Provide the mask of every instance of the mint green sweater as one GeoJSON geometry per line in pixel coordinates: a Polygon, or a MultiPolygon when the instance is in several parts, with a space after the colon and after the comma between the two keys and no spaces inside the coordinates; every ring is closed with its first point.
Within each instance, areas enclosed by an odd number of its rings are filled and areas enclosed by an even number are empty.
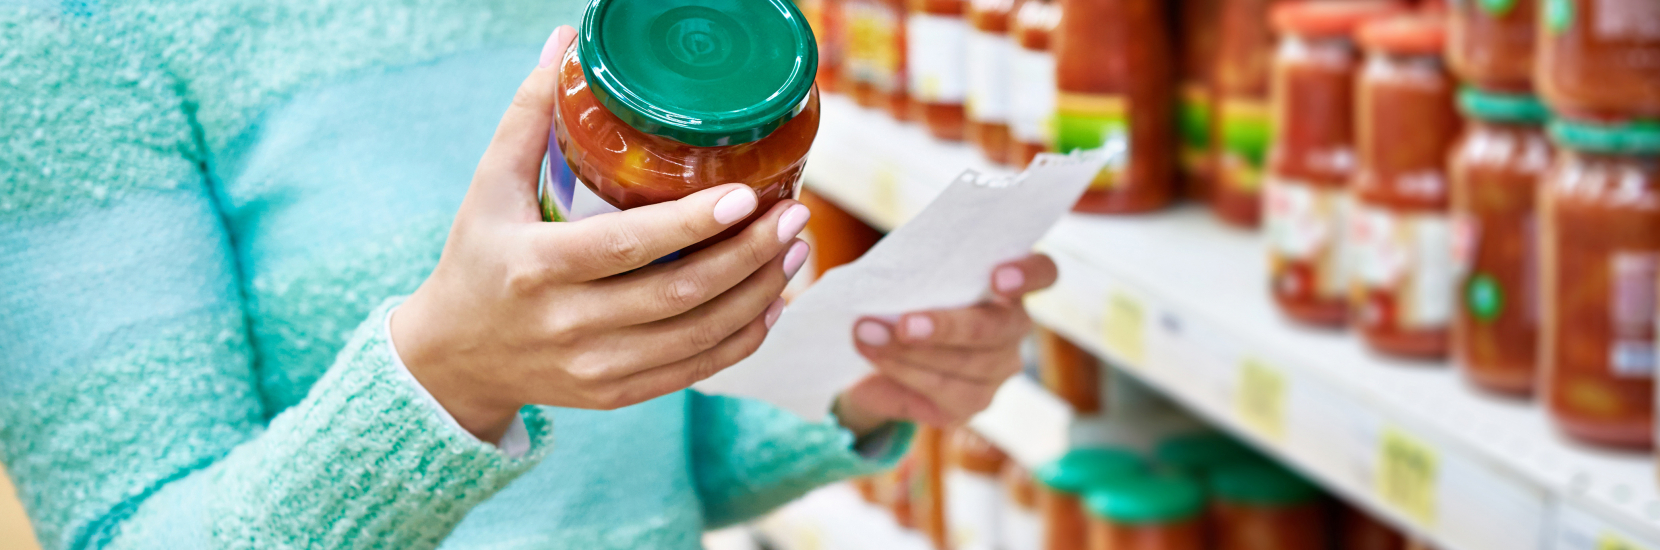
{"type": "Polygon", "coordinates": [[[489,0],[85,0],[54,4],[0,5],[0,452],[45,548],[581,548],[696,548],[704,528],[745,520],[821,484],[883,468],[903,446],[869,460],[852,450],[852,435],[832,423],[809,423],[762,403],[685,391],[609,413],[527,406],[531,451],[515,459],[447,424],[394,369],[381,328],[389,299],[412,291],[436,263],[447,228],[497,120],[555,25],[576,22],[581,7],[570,2],[489,0]]]}

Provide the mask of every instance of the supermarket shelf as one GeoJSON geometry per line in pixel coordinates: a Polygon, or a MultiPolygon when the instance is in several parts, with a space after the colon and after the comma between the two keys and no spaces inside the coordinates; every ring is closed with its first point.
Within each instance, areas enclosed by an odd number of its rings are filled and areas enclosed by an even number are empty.
{"type": "MultiPolygon", "coordinates": [[[[1297,328],[1279,316],[1268,298],[1264,249],[1255,234],[1222,227],[1200,209],[1188,207],[1154,215],[1123,217],[1069,216],[1039,245],[1062,266],[1057,287],[1028,302],[1037,319],[1219,425],[1241,435],[1335,491],[1448,550],[1605,550],[1613,548],[1660,550],[1660,502],[1652,456],[1592,449],[1561,438],[1534,404],[1486,396],[1469,387],[1446,364],[1399,362],[1372,355],[1350,334],[1297,328]]],[[[915,127],[898,124],[836,96],[825,100],[823,126],[807,167],[808,186],[877,226],[891,229],[918,212],[962,168],[997,172],[966,146],[936,142],[915,127]]],[[[995,407],[976,423],[1032,426],[1032,420],[1007,413],[1020,407],[995,407]]],[[[1054,442],[1041,449],[1012,449],[1022,461],[1053,451],[1054,442]]],[[[1066,427],[1036,427],[1049,434],[1066,427]]]]}

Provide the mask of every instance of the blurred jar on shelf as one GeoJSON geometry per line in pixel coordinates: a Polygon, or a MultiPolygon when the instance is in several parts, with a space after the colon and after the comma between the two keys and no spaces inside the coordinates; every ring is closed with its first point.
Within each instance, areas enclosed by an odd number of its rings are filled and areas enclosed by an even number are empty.
{"type": "Polygon", "coordinates": [[[1224,0],[1214,78],[1215,92],[1217,96],[1215,132],[1215,188],[1211,200],[1212,211],[1223,221],[1236,227],[1253,228],[1260,224],[1262,208],[1261,190],[1267,154],[1271,141],[1270,99],[1271,65],[1275,50],[1275,36],[1266,13],[1282,0],[1224,0]]]}
{"type": "Polygon", "coordinates": [[[916,458],[916,467],[911,478],[911,513],[916,529],[929,539],[936,548],[948,548],[945,514],[944,472],[946,465],[946,448],[949,438],[948,430],[931,426],[919,426],[915,434],[912,453],[916,458]]]}
{"type": "Polygon", "coordinates": [[[1456,315],[1452,344],[1455,361],[1466,379],[1485,390],[1514,395],[1530,395],[1537,376],[1537,343],[1540,313],[1538,275],[1536,189],[1551,160],[1551,148],[1543,130],[1550,113],[1535,96],[1496,93],[1467,88],[1459,94],[1459,105],[1467,120],[1465,133],[1454,149],[1450,162],[1453,254],[1459,276],[1456,315]]]}
{"type": "Polygon", "coordinates": [[[1356,110],[1358,166],[1352,186],[1357,205],[1349,229],[1354,261],[1351,283],[1353,317],[1363,339],[1371,349],[1388,355],[1425,359],[1443,358],[1448,354],[1456,280],[1452,250],[1447,160],[1463,123],[1456,110],[1456,87],[1441,58],[1445,47],[1445,23],[1441,17],[1410,15],[1375,21],[1360,29],[1359,38],[1369,55],[1359,80],[1356,110]]]}
{"type": "Polygon", "coordinates": [[[910,113],[910,99],[906,92],[906,38],[904,0],[841,0],[843,19],[847,38],[843,62],[844,79],[855,101],[865,107],[885,110],[897,120],[908,120],[910,113]]]}
{"type": "Polygon", "coordinates": [[[1368,513],[1348,504],[1339,504],[1340,508],[1339,526],[1340,532],[1339,537],[1340,543],[1339,547],[1343,550],[1400,550],[1406,545],[1405,538],[1399,531],[1377,519],[1368,513]]]}
{"type": "Polygon", "coordinates": [[[1221,468],[1211,473],[1208,484],[1212,502],[1214,549],[1219,550],[1325,550],[1330,532],[1324,498],[1320,489],[1296,474],[1272,463],[1258,462],[1221,468]]]}
{"type": "Polygon", "coordinates": [[[1038,348],[1039,375],[1043,385],[1058,397],[1069,404],[1077,415],[1085,416],[1101,412],[1101,385],[1102,367],[1093,355],[1048,329],[1040,327],[1035,329],[1038,348]]]}
{"type": "Polygon", "coordinates": [[[967,56],[969,26],[966,17],[968,0],[908,0],[908,12],[906,17],[908,60],[908,88],[914,105],[915,119],[936,138],[957,141],[964,140],[967,122],[964,107],[969,88],[967,56]]]}
{"type": "Polygon", "coordinates": [[[1535,84],[1553,112],[1564,117],[1589,120],[1660,119],[1660,36],[1660,3],[1653,0],[1540,0],[1540,5],[1535,84]]]}
{"type": "Polygon", "coordinates": [[[1177,155],[1173,38],[1160,0],[1059,0],[1063,13],[1054,44],[1057,66],[1056,148],[1062,152],[1101,148],[1125,153],[1098,174],[1074,210],[1081,212],[1109,214],[1149,212],[1166,206],[1174,199],[1177,155]]]}
{"type": "Polygon", "coordinates": [[[1348,316],[1348,271],[1345,235],[1352,198],[1348,189],[1355,163],[1353,112],[1354,84],[1362,59],[1353,37],[1355,30],[1368,21],[1400,12],[1401,5],[1387,1],[1312,0],[1275,6],[1271,20],[1281,37],[1272,62],[1271,111],[1273,127],[1264,188],[1265,231],[1269,249],[1270,291],[1282,313],[1300,323],[1332,327],[1344,325],[1348,316]]]}
{"type": "Polygon", "coordinates": [[[1008,505],[999,476],[1008,462],[1008,456],[982,436],[970,428],[962,427],[954,431],[947,452],[947,469],[945,475],[946,521],[949,550],[993,550],[999,548],[999,535],[1000,519],[1008,505]]]}
{"type": "Polygon", "coordinates": [[[798,198],[812,213],[806,228],[812,239],[811,272],[816,280],[829,270],[854,261],[876,244],[883,234],[833,202],[804,187],[798,198]]]}
{"type": "Polygon", "coordinates": [[[1088,492],[1104,483],[1123,478],[1144,475],[1145,469],[1141,459],[1130,451],[1116,448],[1082,448],[1071,450],[1061,457],[1039,468],[1034,475],[1038,483],[1037,497],[1044,550],[1088,550],[1088,522],[1083,502],[1088,492]]]}
{"type": "Polygon", "coordinates": [[[1013,22],[1012,33],[1016,48],[1012,54],[1010,90],[1011,99],[1009,128],[1011,136],[1010,162],[1019,167],[1027,166],[1038,153],[1052,150],[1054,143],[1054,129],[1053,122],[1056,100],[1056,62],[1052,51],[1053,37],[1061,17],[1060,6],[1053,0],[1022,0],[1017,4],[1013,22]]]}
{"type": "Polygon", "coordinates": [[[845,30],[842,23],[842,0],[797,0],[796,4],[805,17],[814,35],[818,50],[819,60],[815,81],[821,92],[830,93],[840,92],[842,84],[842,69],[845,35],[845,30]]]}
{"type": "Polygon", "coordinates": [[[1198,201],[1208,201],[1213,187],[1214,169],[1213,145],[1215,98],[1212,81],[1217,55],[1219,28],[1223,0],[1182,0],[1169,4],[1176,10],[1178,58],[1180,63],[1177,81],[1178,107],[1178,127],[1181,142],[1179,164],[1185,195],[1198,201]]]}
{"type": "Polygon", "coordinates": [[[1040,550],[1042,546],[1041,525],[1037,501],[1037,489],[1032,473],[1013,460],[1007,460],[1000,475],[1006,505],[1001,511],[998,527],[999,548],[1003,550],[1040,550]]]}
{"type": "Polygon", "coordinates": [[[1206,550],[1204,517],[1205,495],[1200,483],[1183,474],[1166,473],[1130,477],[1107,482],[1089,491],[1085,501],[1090,514],[1088,549],[1093,550],[1206,550]]]}
{"type": "Polygon", "coordinates": [[[1558,427],[1574,438],[1598,444],[1645,449],[1653,446],[1656,282],[1660,266],[1660,124],[1650,121],[1588,122],[1558,118],[1550,124],[1550,136],[1559,153],[1543,179],[1539,202],[1542,230],[1544,308],[1541,355],[1545,402],[1558,427]]]}
{"type": "Polygon", "coordinates": [[[1539,0],[1464,0],[1452,3],[1448,15],[1448,34],[1447,61],[1454,74],[1465,83],[1486,91],[1517,94],[1533,94],[1534,45],[1539,0]]]}
{"type": "Polygon", "coordinates": [[[1167,469],[1203,480],[1214,470],[1238,464],[1250,463],[1265,460],[1260,454],[1231,436],[1215,432],[1202,432],[1174,436],[1159,442],[1154,451],[1154,461],[1161,468],[1167,469]]]}
{"type": "Polygon", "coordinates": [[[969,0],[968,17],[970,28],[967,43],[967,75],[968,89],[965,109],[968,122],[968,138],[992,163],[1009,164],[1012,145],[1009,125],[1012,105],[1011,91],[1014,85],[1012,67],[1016,46],[1011,33],[1014,18],[1015,0],[969,0]]]}

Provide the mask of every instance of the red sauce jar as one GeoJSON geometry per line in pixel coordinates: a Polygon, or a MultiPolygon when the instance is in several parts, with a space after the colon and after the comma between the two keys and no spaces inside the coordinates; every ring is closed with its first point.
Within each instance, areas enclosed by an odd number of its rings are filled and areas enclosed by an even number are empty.
{"type": "Polygon", "coordinates": [[[1272,59],[1275,51],[1275,36],[1265,13],[1279,1],[1274,0],[1224,0],[1218,54],[1214,76],[1215,93],[1218,97],[1216,115],[1215,187],[1211,202],[1213,212],[1224,222],[1238,227],[1253,228],[1260,223],[1262,208],[1261,192],[1267,155],[1271,140],[1271,112],[1269,98],[1272,59]]]}
{"type": "Polygon", "coordinates": [[[1318,326],[1341,326],[1347,319],[1348,284],[1344,233],[1352,200],[1348,188],[1355,164],[1353,121],[1354,82],[1362,59],[1352,36],[1356,28],[1370,20],[1400,12],[1401,6],[1387,1],[1313,0],[1276,6],[1271,17],[1281,37],[1272,64],[1272,114],[1275,130],[1270,144],[1264,193],[1264,222],[1269,251],[1270,292],[1280,310],[1294,321],[1318,326]]]}
{"type": "Polygon", "coordinates": [[[842,0],[797,0],[796,4],[807,20],[813,32],[819,53],[819,63],[815,81],[819,89],[824,92],[833,93],[841,91],[841,73],[845,35],[842,25],[842,0]]]}
{"type": "Polygon", "coordinates": [[[1356,110],[1358,166],[1352,186],[1357,203],[1349,231],[1354,257],[1351,295],[1354,320],[1369,348],[1389,355],[1431,359],[1444,357],[1448,351],[1456,280],[1452,252],[1447,159],[1463,125],[1455,106],[1456,86],[1440,57],[1445,47],[1445,26],[1442,17],[1404,16],[1371,22],[1360,30],[1359,39],[1370,55],[1359,79],[1356,110]]]}
{"type": "Polygon", "coordinates": [[[908,120],[910,113],[910,101],[906,91],[906,44],[904,0],[842,0],[847,39],[844,63],[844,79],[849,81],[850,92],[856,102],[865,107],[886,110],[897,120],[908,120]]]}
{"type": "Polygon", "coordinates": [[[964,139],[966,128],[965,102],[968,90],[966,53],[969,29],[965,16],[967,8],[967,0],[909,0],[906,27],[908,90],[914,103],[915,118],[936,138],[956,141],[964,139]]]}
{"type": "Polygon", "coordinates": [[[1557,425],[1570,436],[1593,443],[1645,449],[1653,445],[1656,289],[1656,275],[1660,268],[1660,129],[1654,122],[1591,123],[1558,119],[1549,128],[1560,153],[1544,178],[1540,194],[1542,233],[1544,308],[1541,354],[1545,402],[1557,425]]]}
{"type": "Polygon", "coordinates": [[[1330,530],[1323,496],[1317,487],[1282,467],[1265,463],[1232,465],[1215,470],[1208,479],[1212,503],[1214,550],[1323,550],[1327,547],[1330,530]]]}
{"type": "Polygon", "coordinates": [[[968,138],[991,162],[1008,165],[1012,146],[1009,124],[1011,107],[1012,67],[1016,46],[1011,34],[1014,17],[1015,0],[970,0],[968,15],[970,27],[967,43],[967,74],[968,90],[965,110],[968,121],[968,138]]]}
{"type": "Polygon", "coordinates": [[[1536,190],[1553,154],[1543,129],[1550,112],[1534,96],[1491,93],[1466,88],[1460,95],[1460,107],[1469,122],[1453,153],[1448,168],[1452,183],[1453,251],[1460,278],[1452,345],[1454,358],[1467,380],[1486,390],[1523,396],[1531,393],[1537,374],[1537,343],[1539,320],[1536,190]]]}
{"type": "Polygon", "coordinates": [[[1051,50],[1052,36],[1059,24],[1061,16],[1059,5],[1051,0],[1023,0],[1016,9],[1012,34],[1017,46],[1011,62],[1012,71],[1010,124],[1011,142],[1010,161],[1017,166],[1026,166],[1041,152],[1053,150],[1053,120],[1056,98],[1056,62],[1051,50]]]}
{"type": "Polygon", "coordinates": [[[1175,197],[1177,140],[1174,83],[1175,58],[1165,10],[1160,0],[1060,0],[1063,15],[1056,37],[1057,82],[1056,147],[1062,152],[1105,147],[1127,153],[1101,171],[1074,209],[1081,213],[1132,213],[1152,211],[1168,205],[1175,197]]]}
{"type": "Polygon", "coordinates": [[[1453,3],[1449,15],[1447,60],[1454,73],[1465,82],[1484,90],[1509,93],[1527,94],[1533,91],[1534,47],[1538,1],[1494,0],[1485,1],[1467,0],[1453,3]]]}
{"type": "Polygon", "coordinates": [[[1660,3],[1653,0],[1540,0],[1542,4],[1535,84],[1554,112],[1567,117],[1587,119],[1660,119],[1660,37],[1660,3]]]}
{"type": "Polygon", "coordinates": [[[955,550],[991,550],[1000,546],[998,532],[1000,517],[1007,505],[999,476],[1009,461],[1007,455],[982,436],[969,428],[963,427],[954,431],[947,450],[947,468],[945,474],[946,523],[948,535],[948,548],[955,550]]]}
{"type": "Polygon", "coordinates": [[[1042,327],[1035,329],[1038,348],[1040,377],[1045,387],[1072,407],[1078,415],[1087,415],[1098,413],[1101,409],[1100,390],[1101,368],[1094,356],[1051,331],[1042,327]]]}
{"type": "Polygon", "coordinates": [[[1213,144],[1215,100],[1212,77],[1216,63],[1219,30],[1223,0],[1182,0],[1174,4],[1177,10],[1179,58],[1181,63],[1178,79],[1178,124],[1181,141],[1179,162],[1186,195],[1200,201],[1208,201],[1213,183],[1213,144]]]}
{"type": "Polygon", "coordinates": [[[1071,450],[1060,458],[1037,469],[1034,473],[1037,484],[1037,500],[1042,526],[1043,550],[1088,550],[1089,546],[1089,524],[1084,501],[1089,492],[1102,484],[1116,480],[1144,475],[1144,465],[1136,455],[1126,450],[1114,448],[1084,448],[1071,450]]]}
{"type": "Polygon", "coordinates": [[[1201,484],[1181,474],[1153,474],[1122,479],[1104,483],[1089,491],[1085,502],[1090,514],[1089,531],[1089,550],[1206,550],[1205,529],[1205,496],[1201,484]]]}

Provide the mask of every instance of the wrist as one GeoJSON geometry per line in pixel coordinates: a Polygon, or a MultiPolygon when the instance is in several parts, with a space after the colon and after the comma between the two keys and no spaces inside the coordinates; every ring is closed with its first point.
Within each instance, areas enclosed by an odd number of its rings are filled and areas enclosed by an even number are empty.
{"type": "Polygon", "coordinates": [[[884,425],[899,419],[872,412],[858,405],[844,394],[837,397],[832,407],[832,412],[840,425],[854,434],[858,438],[864,437],[875,431],[884,425]]]}
{"type": "Polygon", "coordinates": [[[491,442],[500,441],[511,426],[522,405],[488,398],[475,390],[485,385],[465,378],[468,368],[451,368],[455,354],[445,353],[441,334],[429,330],[431,316],[418,296],[412,296],[407,302],[392,311],[388,323],[388,345],[392,346],[394,355],[417,384],[463,429],[482,441],[491,442]]]}

